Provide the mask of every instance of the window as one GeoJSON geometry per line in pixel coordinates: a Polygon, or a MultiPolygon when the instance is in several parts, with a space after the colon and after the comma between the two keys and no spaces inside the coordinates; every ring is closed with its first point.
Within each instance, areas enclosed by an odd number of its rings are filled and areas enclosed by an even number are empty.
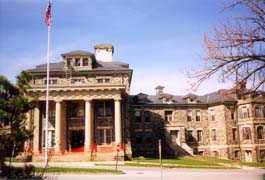
{"type": "MultiPolygon", "coordinates": [[[[58,80],[56,79],[49,79],[49,84],[58,84],[58,80]]],[[[44,80],[44,84],[47,84],[47,80],[44,80]]]]}
{"type": "Polygon", "coordinates": [[[235,109],[231,109],[231,119],[234,120],[235,120],[235,111],[236,113],[235,109]]]}
{"type": "Polygon", "coordinates": [[[263,118],[263,114],[262,109],[261,107],[256,107],[255,110],[255,117],[258,118],[263,118]]]}
{"type": "Polygon", "coordinates": [[[71,79],[71,83],[74,84],[80,84],[84,82],[84,80],[82,79],[71,79]]]}
{"type": "Polygon", "coordinates": [[[204,154],[204,151],[198,151],[198,155],[201,156],[205,155],[204,154]]]}
{"type": "Polygon", "coordinates": [[[249,118],[249,109],[246,107],[241,107],[239,110],[239,115],[240,119],[245,119],[249,118]]]}
{"type": "Polygon", "coordinates": [[[212,151],[212,156],[214,157],[218,157],[218,151],[212,151]]]}
{"type": "Polygon", "coordinates": [[[250,127],[243,127],[243,138],[244,140],[248,140],[251,139],[251,131],[250,127]]]}
{"type": "Polygon", "coordinates": [[[235,152],[234,150],[234,157],[235,159],[239,159],[240,157],[240,153],[237,149],[235,152]]]}
{"type": "Polygon", "coordinates": [[[260,156],[261,162],[265,162],[265,149],[261,149],[260,152],[260,156]]]}
{"type": "MultiPolygon", "coordinates": [[[[50,118],[55,118],[55,103],[50,102],[48,114],[49,119],[50,118]]],[[[45,109],[46,109],[46,108],[45,107],[45,109]]]]}
{"type": "Polygon", "coordinates": [[[140,136],[138,137],[136,137],[135,142],[136,140],[136,144],[142,144],[142,137],[140,136]]]}
{"type": "Polygon", "coordinates": [[[202,111],[198,110],[196,112],[196,119],[197,123],[199,121],[201,121],[201,112],[202,111]]]}
{"type": "Polygon", "coordinates": [[[264,133],[263,126],[258,126],[257,129],[257,139],[264,139],[264,133]]]}
{"type": "Polygon", "coordinates": [[[70,111],[70,117],[78,117],[78,111],[79,107],[78,109],[78,103],[76,102],[74,102],[70,104],[70,109],[69,107],[70,111]]]}
{"type": "Polygon", "coordinates": [[[112,129],[108,127],[104,127],[106,128],[97,129],[97,135],[98,145],[110,145],[112,142],[112,129]]]}
{"type": "Polygon", "coordinates": [[[110,83],[110,79],[108,78],[106,78],[105,81],[105,83],[110,83]]]}
{"type": "Polygon", "coordinates": [[[192,121],[192,112],[193,111],[189,110],[187,112],[187,120],[188,122],[192,121]]]}
{"type": "Polygon", "coordinates": [[[72,65],[72,58],[67,58],[66,62],[67,60],[67,65],[68,67],[72,65]]]}
{"type": "Polygon", "coordinates": [[[215,121],[215,113],[214,109],[211,109],[210,112],[210,119],[211,121],[215,121]]]}
{"type": "Polygon", "coordinates": [[[153,142],[151,137],[149,136],[145,138],[145,143],[148,144],[152,144],[153,142]]]}
{"type": "Polygon", "coordinates": [[[211,129],[211,139],[212,141],[216,141],[217,140],[216,133],[216,129],[211,129]]]}
{"type": "Polygon", "coordinates": [[[193,132],[193,130],[187,130],[187,142],[194,142],[194,138],[192,134],[193,132]]]}
{"type": "Polygon", "coordinates": [[[103,83],[103,79],[97,79],[97,83],[103,83]]]}
{"type": "Polygon", "coordinates": [[[202,141],[202,139],[203,131],[201,130],[197,130],[197,140],[198,142],[202,141]]]}
{"type": "Polygon", "coordinates": [[[150,112],[146,111],[145,110],[144,115],[145,122],[150,122],[150,118],[149,113],[150,112]]]}
{"type": "Polygon", "coordinates": [[[81,66],[80,59],[81,58],[75,58],[75,66],[81,66]]]}
{"type": "Polygon", "coordinates": [[[135,114],[135,122],[141,122],[141,115],[140,111],[136,111],[135,114]]]}
{"type": "Polygon", "coordinates": [[[101,83],[99,84],[106,83],[110,83],[110,78],[99,78],[98,80],[97,78],[97,83],[101,83]]]}
{"type": "Polygon", "coordinates": [[[112,114],[111,107],[111,101],[98,101],[97,106],[98,104],[98,111],[97,115],[100,117],[104,117],[113,115],[112,114]]]}
{"type": "Polygon", "coordinates": [[[88,66],[88,58],[83,58],[83,66],[88,66]]]}
{"type": "Polygon", "coordinates": [[[172,116],[173,112],[171,111],[165,111],[165,121],[168,122],[172,121],[172,116]]]}
{"type": "Polygon", "coordinates": [[[237,128],[233,128],[232,131],[233,142],[234,141],[238,141],[238,135],[237,128]]]}

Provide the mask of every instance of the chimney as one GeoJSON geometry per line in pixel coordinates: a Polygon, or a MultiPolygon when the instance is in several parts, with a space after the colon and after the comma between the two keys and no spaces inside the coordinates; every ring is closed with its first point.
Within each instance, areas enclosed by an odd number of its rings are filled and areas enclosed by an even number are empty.
{"type": "Polygon", "coordinates": [[[156,89],[156,95],[160,95],[164,94],[164,89],[165,87],[158,85],[160,86],[158,86],[154,89],[156,89]]]}
{"type": "Polygon", "coordinates": [[[114,46],[111,44],[97,44],[94,46],[95,52],[95,56],[96,60],[101,61],[108,62],[112,62],[112,58],[114,51],[114,46]]]}

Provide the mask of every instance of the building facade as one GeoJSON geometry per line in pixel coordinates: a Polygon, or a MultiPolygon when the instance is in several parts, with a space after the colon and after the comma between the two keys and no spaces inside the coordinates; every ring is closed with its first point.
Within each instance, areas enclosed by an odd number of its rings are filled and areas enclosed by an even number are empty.
{"type": "Polygon", "coordinates": [[[28,113],[28,128],[34,130],[34,139],[26,145],[32,150],[33,160],[42,160],[45,146],[45,138],[46,86],[49,82],[48,144],[51,160],[70,161],[111,160],[118,158],[124,159],[139,156],[153,157],[158,156],[158,140],[162,139],[162,147],[164,156],[180,156],[191,155],[214,156],[230,159],[237,159],[248,162],[265,162],[265,96],[264,92],[252,94],[248,92],[242,98],[238,98],[231,90],[222,90],[201,96],[190,94],[183,96],[175,96],[164,92],[164,87],[158,85],[155,96],[142,93],[135,95],[130,95],[130,85],[133,71],[128,64],[111,60],[115,48],[110,44],[99,44],[95,47],[95,53],[84,51],[74,51],[62,54],[63,62],[50,63],[50,78],[48,83],[46,77],[46,64],[40,65],[33,69],[29,70],[34,76],[28,96],[34,93],[39,93],[39,101],[35,109],[28,113]]]}
{"type": "MultiPolygon", "coordinates": [[[[95,46],[95,54],[85,51],[74,51],[62,54],[63,61],[58,63],[50,63],[49,93],[48,134],[48,145],[54,160],[83,160],[87,161],[95,159],[100,160],[105,160],[112,159],[116,156],[117,148],[123,153],[131,157],[129,137],[128,115],[127,113],[129,92],[132,75],[132,71],[126,63],[112,61],[112,56],[114,52],[114,47],[109,44],[99,44],[95,46]],[[65,159],[66,155],[74,157],[65,159]]],[[[37,106],[28,116],[28,127],[34,130],[34,135],[33,142],[29,144],[32,148],[34,154],[33,159],[42,159],[45,146],[45,125],[46,119],[45,115],[46,109],[46,84],[48,83],[46,77],[46,64],[38,66],[34,69],[29,70],[34,76],[33,82],[31,83],[32,87],[28,93],[29,97],[33,93],[38,93],[39,97],[39,102],[37,106]]]]}
{"type": "Polygon", "coordinates": [[[156,89],[156,95],[149,95],[141,93],[130,98],[131,133],[134,135],[131,139],[133,156],[158,156],[158,139],[161,138],[163,143],[164,156],[182,156],[191,155],[208,156],[240,160],[246,162],[265,162],[265,92],[254,93],[246,92],[239,99],[236,95],[233,90],[221,90],[201,96],[190,94],[183,96],[175,96],[163,92],[164,87],[158,86],[156,89]]]}

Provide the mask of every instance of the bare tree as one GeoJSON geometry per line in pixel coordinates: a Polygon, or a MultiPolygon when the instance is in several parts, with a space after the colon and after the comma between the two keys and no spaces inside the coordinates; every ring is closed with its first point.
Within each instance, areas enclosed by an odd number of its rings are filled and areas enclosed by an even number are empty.
{"type": "Polygon", "coordinates": [[[189,73],[189,77],[193,82],[191,85],[193,89],[197,89],[201,84],[203,82],[211,77],[215,74],[217,74],[222,82],[229,80],[235,81],[237,85],[241,86],[246,83],[250,89],[255,91],[259,89],[264,90],[265,86],[265,12],[265,0],[237,0],[224,9],[232,9],[237,7],[246,8],[246,17],[238,17],[234,19],[233,24],[224,24],[219,28],[215,28],[212,36],[206,35],[204,38],[205,47],[206,51],[203,57],[205,61],[205,66],[196,72],[189,73]]]}

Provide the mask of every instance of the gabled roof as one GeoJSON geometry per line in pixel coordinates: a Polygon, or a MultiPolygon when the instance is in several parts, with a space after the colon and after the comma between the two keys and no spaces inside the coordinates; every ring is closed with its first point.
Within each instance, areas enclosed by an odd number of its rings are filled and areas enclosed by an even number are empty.
{"type": "Polygon", "coordinates": [[[61,54],[62,57],[67,56],[74,56],[78,55],[83,56],[94,56],[94,54],[90,52],[81,50],[74,50],[76,51],[72,51],[65,53],[61,54]]]}

